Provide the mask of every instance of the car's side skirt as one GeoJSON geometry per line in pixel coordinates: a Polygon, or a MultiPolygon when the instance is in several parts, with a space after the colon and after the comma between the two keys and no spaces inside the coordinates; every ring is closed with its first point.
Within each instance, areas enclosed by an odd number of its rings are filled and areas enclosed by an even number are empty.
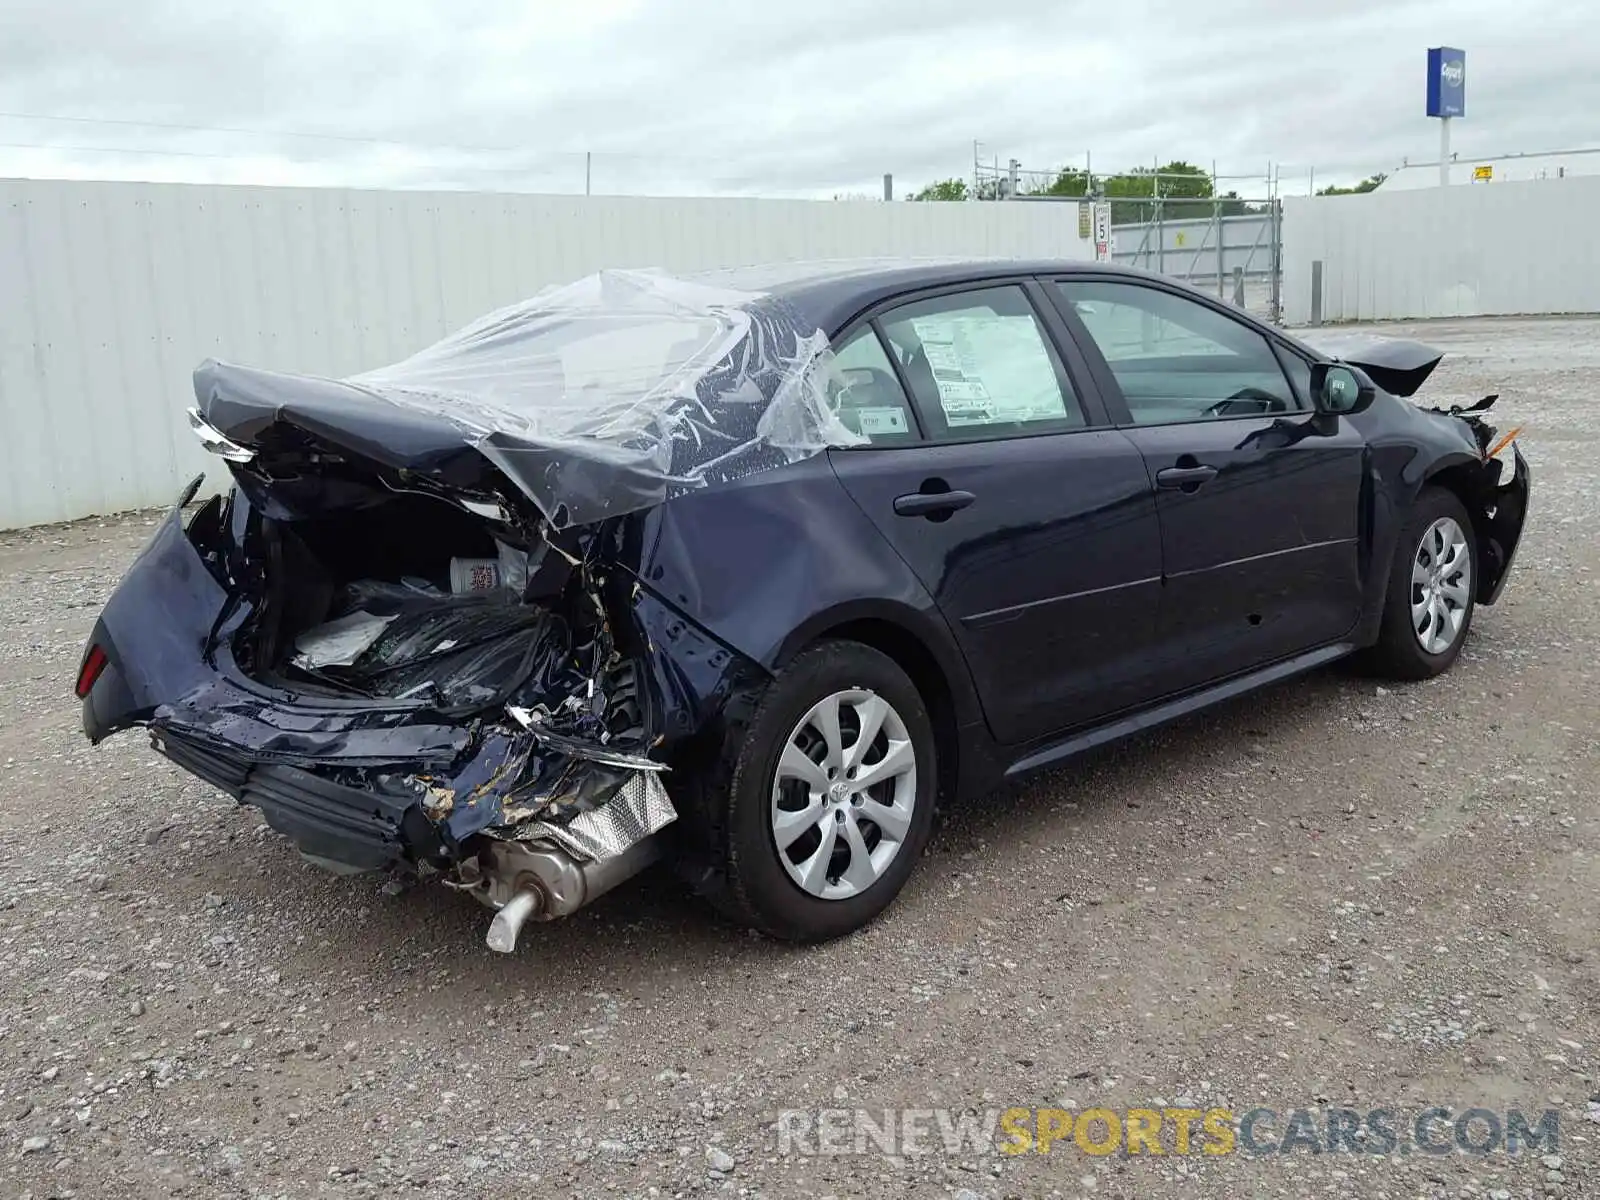
{"type": "Polygon", "coordinates": [[[1359,647],[1349,642],[1341,642],[1323,647],[1138,711],[1092,728],[1076,732],[1060,741],[1032,751],[1012,764],[1005,772],[1005,778],[1009,780],[1055,765],[1076,754],[1145,730],[1263,687],[1312,670],[1347,656],[1359,647]]]}

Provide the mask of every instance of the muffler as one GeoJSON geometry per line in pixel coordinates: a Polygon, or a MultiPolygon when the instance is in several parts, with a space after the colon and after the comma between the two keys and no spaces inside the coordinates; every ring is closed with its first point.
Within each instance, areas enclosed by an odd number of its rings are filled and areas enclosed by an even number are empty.
{"type": "Polygon", "coordinates": [[[497,911],[485,938],[489,949],[502,953],[514,953],[523,925],[530,919],[545,921],[568,916],[660,859],[662,838],[657,834],[641,839],[613,856],[585,862],[554,843],[489,840],[477,857],[460,865],[458,886],[497,911]]]}

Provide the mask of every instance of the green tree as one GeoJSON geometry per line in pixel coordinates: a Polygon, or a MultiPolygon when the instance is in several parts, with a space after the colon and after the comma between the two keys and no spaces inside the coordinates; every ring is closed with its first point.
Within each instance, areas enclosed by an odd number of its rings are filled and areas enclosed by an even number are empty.
{"type": "Polygon", "coordinates": [[[1087,172],[1069,168],[1061,171],[1054,181],[1043,187],[1032,189],[1029,194],[1045,196],[1068,197],[1083,197],[1089,194],[1090,178],[1087,172]]]}
{"type": "Polygon", "coordinates": [[[1385,173],[1377,173],[1350,187],[1331,185],[1318,190],[1316,194],[1322,196],[1362,194],[1369,193],[1375,190],[1384,182],[1387,177],[1385,173]]]}
{"type": "Polygon", "coordinates": [[[1212,215],[1212,206],[1198,203],[1213,198],[1214,184],[1208,172],[1183,160],[1175,160],[1151,170],[1142,168],[1106,179],[1105,195],[1113,202],[1112,219],[1114,224],[1146,223],[1155,220],[1158,214],[1165,220],[1171,220],[1212,215]],[[1159,207],[1155,202],[1157,195],[1163,200],[1159,207]]]}
{"type": "Polygon", "coordinates": [[[965,201],[968,197],[968,186],[965,180],[952,178],[931,184],[912,194],[909,198],[914,201],[965,201]]]}
{"type": "Polygon", "coordinates": [[[1252,204],[1239,197],[1236,191],[1231,190],[1220,195],[1220,208],[1223,216],[1232,216],[1257,214],[1266,212],[1269,207],[1265,204],[1252,204]]]}
{"type": "Polygon", "coordinates": [[[1161,195],[1186,199],[1210,199],[1214,191],[1213,180],[1208,172],[1197,166],[1181,160],[1176,160],[1157,168],[1154,172],[1146,172],[1141,168],[1132,173],[1133,177],[1152,177],[1152,182],[1159,182],[1161,195]]]}
{"type": "MultiPolygon", "coordinates": [[[[1225,217],[1266,211],[1264,205],[1252,205],[1231,190],[1217,196],[1213,179],[1208,171],[1184,160],[1174,160],[1162,165],[1109,175],[1096,175],[1078,168],[1065,168],[1044,185],[1023,186],[1025,196],[1072,198],[1102,197],[1112,202],[1112,224],[1144,223],[1156,220],[1208,219],[1218,211],[1225,217]]],[[[949,179],[931,184],[909,197],[914,200],[966,200],[973,194],[965,180],[949,179]]],[[[1004,199],[1000,179],[985,179],[975,197],[980,200],[1004,199]]],[[[1364,184],[1360,190],[1372,190],[1364,184]]]]}
{"type": "MultiPolygon", "coordinates": [[[[1214,184],[1208,172],[1188,162],[1176,160],[1155,168],[1138,168],[1132,171],[1105,176],[1091,176],[1088,172],[1074,168],[1063,169],[1046,187],[1036,189],[1032,194],[1063,197],[1085,197],[1098,194],[1111,201],[1113,224],[1143,223],[1154,220],[1159,212],[1163,219],[1170,220],[1213,215],[1214,205],[1200,203],[1214,198],[1214,184]]],[[[1252,207],[1230,191],[1221,197],[1222,215],[1229,216],[1252,211],[1252,207]]]]}

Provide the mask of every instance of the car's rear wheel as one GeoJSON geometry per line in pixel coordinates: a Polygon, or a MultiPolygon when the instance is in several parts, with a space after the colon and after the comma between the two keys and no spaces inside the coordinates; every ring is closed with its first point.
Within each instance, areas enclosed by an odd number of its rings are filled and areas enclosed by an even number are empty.
{"type": "Polygon", "coordinates": [[[1418,680],[1433,677],[1449,669],[1459,655],[1473,619],[1476,578],[1475,542],[1471,520],[1457,496],[1441,488],[1427,488],[1419,495],[1398,543],[1390,578],[1380,638],[1370,655],[1371,665],[1379,672],[1399,679],[1418,680]]]}
{"type": "Polygon", "coordinates": [[[935,746],[931,719],[915,685],[892,659],[855,641],[828,641],[802,652],[780,673],[757,702],[747,723],[729,729],[717,778],[702,794],[717,899],[723,911],[773,936],[800,941],[823,940],[855,931],[881,913],[901,890],[923,850],[931,828],[936,783],[935,746]]]}

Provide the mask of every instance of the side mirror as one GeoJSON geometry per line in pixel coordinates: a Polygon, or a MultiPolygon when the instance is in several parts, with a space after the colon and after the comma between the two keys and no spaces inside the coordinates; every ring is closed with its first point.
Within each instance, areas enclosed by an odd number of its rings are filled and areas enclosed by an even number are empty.
{"type": "Polygon", "coordinates": [[[1360,369],[1346,364],[1324,362],[1312,364],[1310,382],[1311,396],[1317,413],[1333,415],[1348,415],[1361,412],[1371,405],[1376,395],[1376,388],[1371,379],[1360,369]]]}

